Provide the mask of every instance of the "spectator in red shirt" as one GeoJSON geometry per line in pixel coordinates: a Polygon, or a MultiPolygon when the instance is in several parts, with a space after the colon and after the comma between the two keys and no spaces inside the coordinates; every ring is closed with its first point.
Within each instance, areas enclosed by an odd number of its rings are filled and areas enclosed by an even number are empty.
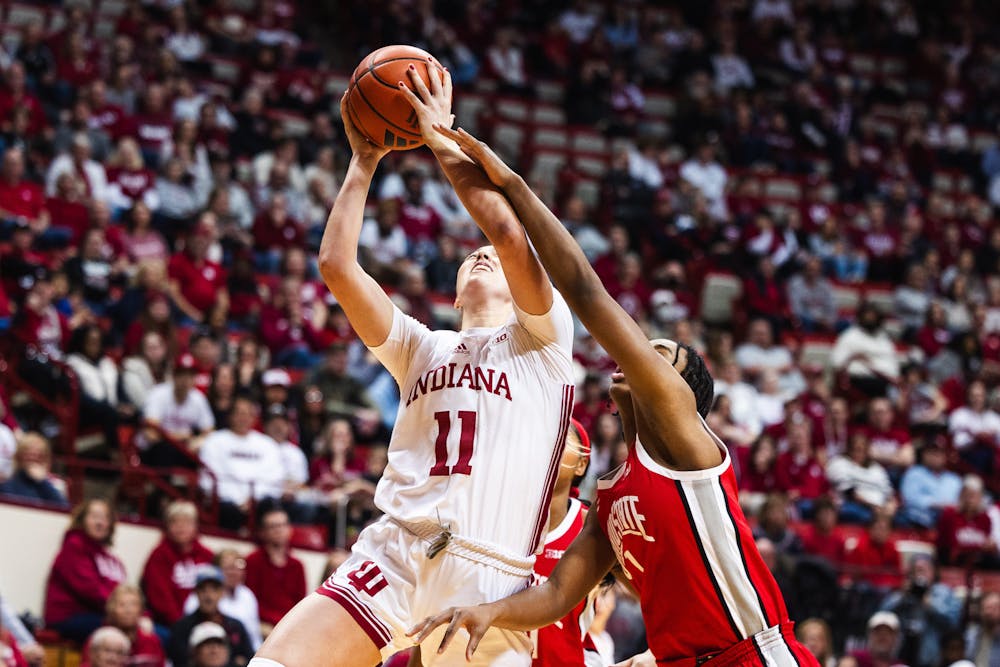
{"type": "Polygon", "coordinates": [[[38,235],[49,226],[49,214],[45,206],[45,196],[42,187],[25,179],[25,154],[20,148],[11,148],[4,153],[0,173],[0,216],[8,218],[23,218],[27,220],[32,230],[38,235]]]}
{"type": "Polygon", "coordinates": [[[27,350],[36,352],[53,359],[60,360],[64,357],[63,350],[69,339],[70,331],[70,322],[53,305],[54,293],[50,274],[46,268],[39,266],[30,274],[22,278],[21,284],[28,288],[23,307],[18,313],[14,321],[12,333],[27,350]]]}
{"type": "Polygon", "coordinates": [[[416,259],[422,264],[421,258],[430,259],[436,251],[436,239],[443,231],[443,221],[435,210],[425,201],[423,196],[425,177],[424,173],[417,169],[411,169],[402,174],[405,191],[400,200],[399,223],[411,244],[411,249],[416,259]]]}
{"type": "Polygon", "coordinates": [[[86,186],[77,174],[64,172],[56,179],[54,196],[46,199],[45,206],[52,216],[53,222],[52,229],[66,229],[70,235],[69,243],[74,246],[78,245],[90,224],[90,213],[86,204],[86,186]]]}
{"type": "Polygon", "coordinates": [[[627,253],[622,259],[618,267],[614,280],[607,284],[608,291],[629,315],[637,321],[644,321],[649,311],[651,291],[647,284],[642,278],[642,261],[637,253],[627,253]]]}
{"type": "Polygon", "coordinates": [[[29,136],[35,136],[47,127],[47,123],[42,105],[38,98],[29,92],[26,85],[26,76],[24,66],[19,62],[15,62],[6,70],[5,85],[0,94],[0,118],[6,119],[11,118],[11,111],[16,108],[23,108],[28,110],[29,116],[28,126],[26,131],[29,136]]]}
{"type": "Polygon", "coordinates": [[[87,52],[86,44],[82,33],[74,32],[68,36],[61,55],[57,60],[57,78],[64,87],[65,95],[69,93],[70,89],[77,89],[87,86],[98,76],[96,62],[87,52]]]}
{"type": "MultiPolygon", "coordinates": [[[[166,657],[160,641],[149,625],[148,619],[143,616],[143,599],[141,590],[135,585],[123,583],[115,588],[108,599],[106,607],[106,627],[118,628],[130,639],[131,645],[127,663],[135,667],[164,667],[166,657]]],[[[83,655],[89,654],[92,641],[89,637],[82,650],[83,655]]]]}
{"type": "Polygon", "coordinates": [[[109,201],[111,205],[119,209],[128,209],[133,207],[136,202],[141,202],[152,210],[158,209],[159,198],[155,188],[156,184],[156,173],[145,166],[137,141],[130,137],[125,137],[118,143],[114,166],[109,167],[107,174],[109,201]]]}
{"type": "Polygon", "coordinates": [[[1000,565],[996,544],[992,541],[992,522],[984,507],[983,488],[983,481],[975,475],[970,475],[965,478],[957,507],[947,507],[942,510],[937,526],[937,544],[938,554],[941,564],[968,567],[996,567],[1000,565]]]}
{"type": "Polygon", "coordinates": [[[108,501],[94,498],[85,501],[74,509],[69,530],[65,534],[63,543],[50,572],[46,590],[44,616],[46,625],[55,629],[65,637],[81,642],[103,623],[106,603],[113,590],[126,579],[124,563],[108,549],[112,543],[116,520],[115,512],[108,501]]]}
{"type": "Polygon", "coordinates": [[[775,273],[775,265],[770,257],[766,256],[759,260],[756,273],[744,282],[744,303],[751,316],[764,318],[771,322],[776,331],[781,331],[788,323],[790,310],[785,291],[784,285],[777,280],[775,273]]]}
{"type": "Polygon", "coordinates": [[[931,301],[926,314],[925,324],[916,333],[916,341],[928,360],[932,358],[951,343],[953,336],[948,326],[947,315],[942,305],[937,301],[931,301]]]}
{"type": "Polygon", "coordinates": [[[267,636],[275,624],[297,603],[307,594],[304,565],[290,554],[291,527],[287,513],[278,506],[272,505],[264,508],[259,519],[261,547],[249,555],[246,560],[246,584],[258,599],[263,637],[267,636]]]}
{"type": "Polygon", "coordinates": [[[198,518],[196,505],[188,501],[174,501],[164,511],[164,527],[163,538],[147,559],[141,581],[143,590],[149,602],[151,615],[157,623],[168,626],[172,625],[184,616],[183,604],[194,587],[199,566],[213,561],[213,553],[198,540],[198,518]]]}
{"type": "Polygon", "coordinates": [[[261,340],[270,350],[277,364],[295,367],[307,367],[315,361],[313,354],[320,348],[322,340],[322,323],[317,319],[322,317],[320,309],[310,314],[304,309],[300,295],[301,281],[296,278],[286,278],[270,304],[261,308],[260,329],[261,340]]]}
{"type": "Polygon", "coordinates": [[[891,534],[891,519],[886,516],[876,516],[866,532],[860,537],[856,546],[846,552],[844,561],[848,572],[852,573],[855,579],[862,580],[878,588],[892,588],[900,585],[902,580],[900,559],[895,540],[891,534]]]}
{"type": "Polygon", "coordinates": [[[225,270],[218,264],[208,259],[207,255],[212,238],[212,230],[206,225],[198,223],[187,238],[185,249],[173,255],[168,266],[168,274],[170,281],[170,290],[177,305],[188,319],[195,322],[213,321],[218,318],[224,319],[229,303],[225,270]]]}
{"type": "Polygon", "coordinates": [[[756,514],[766,497],[778,490],[778,484],[775,473],[775,464],[777,460],[777,448],[774,438],[769,435],[762,435],[750,446],[745,465],[741,466],[739,479],[740,501],[748,514],[756,514]]]}
{"type": "Polygon", "coordinates": [[[913,464],[915,457],[914,448],[909,434],[906,430],[895,426],[896,416],[891,402],[885,398],[875,398],[870,401],[868,408],[868,424],[862,427],[870,442],[872,458],[884,466],[895,479],[908,467],[913,464]]]}
{"type": "Polygon", "coordinates": [[[103,80],[95,79],[86,91],[91,108],[91,126],[106,131],[113,138],[119,138],[128,127],[130,121],[125,110],[118,106],[109,102],[106,97],[107,87],[103,80]]]}
{"type": "Polygon", "coordinates": [[[145,163],[154,168],[159,166],[164,146],[171,141],[173,133],[173,118],[166,105],[166,93],[162,84],[152,83],[147,86],[143,99],[142,108],[131,120],[129,133],[137,137],[145,163]]]}
{"type": "Polygon", "coordinates": [[[289,215],[286,196],[282,193],[276,192],[272,196],[267,208],[259,213],[253,225],[254,248],[258,255],[258,263],[267,273],[274,273],[280,263],[283,251],[293,247],[302,247],[306,239],[301,223],[289,215]]]}
{"type": "Polygon", "coordinates": [[[819,498],[814,505],[814,512],[812,522],[804,526],[800,532],[800,536],[805,552],[814,555],[824,558],[832,564],[839,564],[843,559],[846,546],[846,541],[842,533],[837,530],[838,513],[835,504],[828,498],[819,498]]]}
{"type": "Polygon", "coordinates": [[[778,489],[786,493],[795,504],[802,515],[811,516],[814,502],[821,496],[829,492],[829,485],[822,464],[817,458],[811,434],[811,422],[803,415],[797,413],[787,426],[788,450],[778,456],[775,466],[775,473],[778,489]]]}

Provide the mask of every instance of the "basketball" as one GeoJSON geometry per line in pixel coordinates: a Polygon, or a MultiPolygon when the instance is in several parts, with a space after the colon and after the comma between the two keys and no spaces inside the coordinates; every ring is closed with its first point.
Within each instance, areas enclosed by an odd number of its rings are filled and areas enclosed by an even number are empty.
{"type": "Polygon", "coordinates": [[[415,112],[398,87],[398,82],[402,81],[410,86],[410,79],[407,72],[410,65],[414,65],[418,74],[429,87],[428,67],[440,76],[444,70],[425,50],[405,45],[393,45],[378,49],[368,55],[354,71],[348,88],[346,106],[355,127],[372,143],[398,150],[410,150],[423,144],[415,112]]]}

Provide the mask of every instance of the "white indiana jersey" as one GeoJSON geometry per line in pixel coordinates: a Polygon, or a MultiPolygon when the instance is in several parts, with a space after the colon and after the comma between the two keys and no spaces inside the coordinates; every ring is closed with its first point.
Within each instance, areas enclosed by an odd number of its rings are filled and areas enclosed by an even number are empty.
{"type": "Polygon", "coordinates": [[[494,544],[510,554],[528,557],[539,547],[547,521],[547,511],[564,444],[573,403],[572,347],[573,318],[563,298],[553,290],[553,305],[547,315],[530,315],[518,309],[501,327],[468,329],[463,331],[433,331],[395,308],[389,339],[371,351],[391,373],[400,387],[400,405],[388,453],[388,464],[374,496],[377,507],[393,518],[408,522],[439,522],[456,535],[494,544]]]}

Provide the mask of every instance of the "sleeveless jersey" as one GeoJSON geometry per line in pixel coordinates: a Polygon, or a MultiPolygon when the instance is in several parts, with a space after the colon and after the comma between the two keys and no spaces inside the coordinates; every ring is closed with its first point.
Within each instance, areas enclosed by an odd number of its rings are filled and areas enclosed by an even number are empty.
{"type": "Polygon", "coordinates": [[[439,522],[455,534],[497,546],[505,552],[520,557],[530,557],[539,546],[546,526],[551,493],[558,471],[573,404],[574,385],[571,358],[574,321],[563,297],[553,290],[553,305],[547,314],[535,316],[517,310],[504,325],[494,328],[478,328],[461,331],[433,331],[396,308],[388,340],[371,350],[397,381],[400,391],[400,404],[388,451],[388,464],[376,490],[375,505],[390,517],[410,523],[439,522]],[[500,508],[508,521],[497,520],[500,508]]]}
{"type": "Polygon", "coordinates": [[[714,468],[696,471],[674,471],[655,463],[637,439],[624,464],[598,482],[597,508],[601,526],[612,545],[625,574],[639,594],[649,645],[658,661],[689,659],[719,652],[763,630],[789,620],[781,593],[755,546],[750,527],[738,503],[737,485],[728,451],[713,437],[725,453],[725,460],[714,468]]]}
{"type": "MultiPolygon", "coordinates": [[[[532,632],[535,648],[532,667],[584,667],[584,638],[593,619],[593,600],[588,596],[562,619],[554,624],[539,629],[532,632]]],[[[548,579],[565,551],[583,528],[587,509],[578,499],[570,499],[570,508],[560,525],[547,534],[543,549],[536,558],[532,585],[541,585],[548,579]]]]}

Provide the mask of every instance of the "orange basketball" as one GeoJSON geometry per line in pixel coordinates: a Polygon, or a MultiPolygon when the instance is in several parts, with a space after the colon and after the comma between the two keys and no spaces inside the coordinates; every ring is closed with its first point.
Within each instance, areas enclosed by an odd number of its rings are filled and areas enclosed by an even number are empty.
{"type": "Polygon", "coordinates": [[[398,87],[400,81],[411,87],[407,71],[411,63],[429,88],[428,67],[440,76],[444,71],[436,60],[430,62],[431,55],[422,49],[406,45],[393,45],[377,49],[366,57],[353,73],[348,89],[346,107],[355,126],[368,139],[374,143],[397,150],[409,150],[420,146],[424,143],[419,130],[415,112],[398,87]]]}

